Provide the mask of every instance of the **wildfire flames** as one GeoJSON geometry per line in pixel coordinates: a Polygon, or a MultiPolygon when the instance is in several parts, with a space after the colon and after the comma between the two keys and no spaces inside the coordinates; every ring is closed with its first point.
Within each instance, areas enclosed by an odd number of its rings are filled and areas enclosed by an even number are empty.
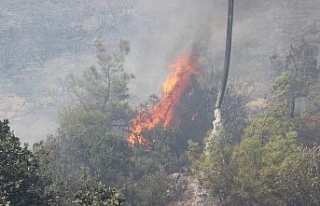
{"type": "Polygon", "coordinates": [[[190,54],[184,54],[179,57],[177,61],[168,67],[174,70],[168,77],[166,81],[164,82],[162,92],[162,97],[158,103],[151,108],[147,115],[138,115],[133,121],[130,127],[130,132],[128,139],[129,145],[133,146],[137,144],[143,145],[148,151],[150,148],[150,142],[141,134],[145,131],[149,131],[158,126],[162,126],[166,129],[169,127],[174,115],[176,108],[185,89],[192,75],[198,74],[198,70],[195,68],[194,57],[190,54]]]}

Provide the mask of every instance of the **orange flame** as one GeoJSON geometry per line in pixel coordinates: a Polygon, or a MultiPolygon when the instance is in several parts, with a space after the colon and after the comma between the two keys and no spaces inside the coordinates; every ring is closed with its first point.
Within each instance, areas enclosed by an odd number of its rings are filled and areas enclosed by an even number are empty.
{"type": "Polygon", "coordinates": [[[158,103],[151,108],[147,115],[143,115],[139,114],[133,121],[130,127],[131,132],[128,138],[129,145],[134,146],[135,144],[139,144],[145,146],[146,150],[150,150],[151,146],[150,142],[146,138],[142,136],[142,132],[146,131],[150,131],[157,126],[162,126],[167,130],[174,116],[176,108],[185,89],[192,75],[198,74],[198,70],[195,67],[193,56],[190,54],[184,54],[179,57],[177,61],[169,66],[170,68],[174,69],[173,73],[169,75],[167,79],[163,85],[162,97],[158,103]]]}

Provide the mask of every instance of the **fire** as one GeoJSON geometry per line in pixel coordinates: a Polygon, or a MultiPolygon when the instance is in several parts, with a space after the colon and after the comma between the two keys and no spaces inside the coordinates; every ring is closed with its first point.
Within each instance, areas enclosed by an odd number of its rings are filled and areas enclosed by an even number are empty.
{"type": "Polygon", "coordinates": [[[132,122],[130,129],[131,133],[129,134],[128,141],[129,145],[133,146],[137,144],[143,145],[148,151],[150,149],[151,143],[141,134],[145,131],[150,131],[157,126],[162,126],[167,130],[173,118],[175,113],[176,108],[184,91],[187,86],[191,76],[197,74],[198,70],[195,68],[194,57],[190,54],[184,54],[179,57],[177,61],[168,67],[174,70],[168,77],[166,81],[164,82],[162,90],[162,97],[158,103],[151,108],[147,115],[143,115],[139,114],[132,122]]]}

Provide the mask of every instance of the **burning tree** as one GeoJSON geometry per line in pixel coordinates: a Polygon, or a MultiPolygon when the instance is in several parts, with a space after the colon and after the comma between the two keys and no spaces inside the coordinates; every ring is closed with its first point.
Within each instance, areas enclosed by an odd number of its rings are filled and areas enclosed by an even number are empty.
{"type": "Polygon", "coordinates": [[[139,114],[133,121],[130,128],[131,132],[128,138],[128,142],[132,147],[136,144],[140,144],[145,146],[146,150],[150,149],[152,143],[146,139],[143,135],[143,131],[149,131],[153,129],[157,126],[162,126],[166,129],[168,129],[174,117],[175,112],[178,104],[192,76],[198,74],[199,70],[195,66],[195,62],[193,54],[185,54],[180,56],[176,62],[170,65],[170,68],[174,69],[173,73],[169,75],[168,79],[164,82],[162,92],[162,97],[157,104],[152,107],[148,113],[144,114],[139,114]]]}

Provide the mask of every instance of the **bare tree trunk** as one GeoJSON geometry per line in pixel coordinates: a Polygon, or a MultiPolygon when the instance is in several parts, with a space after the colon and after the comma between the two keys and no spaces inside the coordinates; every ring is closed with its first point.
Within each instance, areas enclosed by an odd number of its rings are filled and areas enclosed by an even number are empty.
{"type": "Polygon", "coordinates": [[[226,38],[226,42],[225,57],[223,74],[220,91],[218,95],[217,100],[215,106],[214,116],[215,120],[213,122],[213,131],[215,131],[220,127],[222,127],[221,120],[221,107],[225,92],[227,84],[229,72],[230,60],[231,54],[232,36],[233,20],[234,0],[229,0],[228,13],[227,34],[226,38]]]}
{"type": "Polygon", "coordinates": [[[226,40],[225,58],[224,65],[223,76],[222,80],[221,89],[216,102],[215,108],[221,108],[222,103],[226,88],[228,78],[230,61],[231,54],[232,36],[233,20],[233,16],[234,0],[229,0],[228,15],[227,33],[226,40]]]}
{"type": "MultiPolygon", "coordinates": [[[[224,65],[223,76],[220,91],[218,95],[217,100],[215,106],[214,116],[215,120],[213,122],[213,129],[212,134],[208,136],[205,140],[205,146],[204,153],[209,157],[210,147],[213,139],[216,135],[220,135],[219,132],[223,130],[223,126],[221,122],[221,107],[226,88],[227,83],[228,79],[230,61],[231,53],[232,33],[233,21],[233,16],[234,0],[229,0],[228,9],[228,15],[227,32],[226,41],[225,60],[224,65]]],[[[206,201],[206,200],[210,199],[210,194],[208,188],[203,188],[199,182],[196,182],[194,191],[196,199],[193,205],[200,206],[207,206],[214,204],[206,201]]],[[[199,171],[200,176],[206,179],[206,175],[203,171],[199,171]]]]}
{"type": "Polygon", "coordinates": [[[221,107],[225,92],[227,84],[229,72],[230,60],[231,54],[232,36],[233,20],[234,0],[229,0],[228,9],[228,18],[227,27],[226,42],[225,57],[223,74],[222,79],[221,86],[217,99],[215,106],[214,115],[214,121],[212,122],[213,126],[212,134],[208,136],[205,140],[205,151],[204,149],[205,154],[209,154],[209,150],[212,140],[213,137],[218,134],[219,131],[223,129],[223,126],[221,120],[222,116],[221,111],[221,107]]]}

